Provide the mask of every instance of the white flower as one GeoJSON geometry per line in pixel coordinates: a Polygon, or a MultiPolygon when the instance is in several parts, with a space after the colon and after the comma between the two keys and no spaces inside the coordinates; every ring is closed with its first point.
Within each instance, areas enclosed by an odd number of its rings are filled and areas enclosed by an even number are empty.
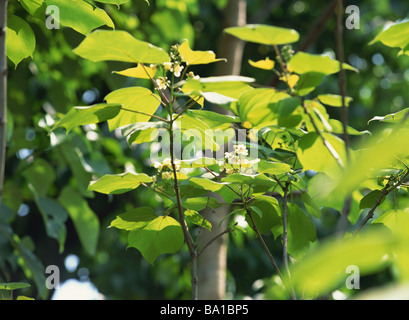
{"type": "Polygon", "coordinates": [[[173,69],[173,70],[175,77],[180,77],[181,75],[181,73],[184,68],[184,67],[179,64],[176,64],[173,69]]]}
{"type": "Polygon", "coordinates": [[[163,168],[163,165],[161,163],[157,162],[155,162],[154,165],[155,168],[158,169],[158,172],[161,172],[163,168]]]}
{"type": "Polygon", "coordinates": [[[172,71],[172,63],[170,62],[166,62],[164,63],[163,64],[163,65],[166,71],[172,71]]]}
{"type": "Polygon", "coordinates": [[[233,164],[236,165],[240,164],[240,158],[237,156],[233,156],[229,158],[228,161],[229,164],[233,164]]]}
{"type": "Polygon", "coordinates": [[[156,81],[156,83],[158,87],[158,89],[162,90],[166,90],[169,85],[170,85],[168,79],[167,81],[167,77],[159,77],[156,81]]]}
{"type": "Polygon", "coordinates": [[[251,175],[252,174],[252,170],[251,169],[247,169],[246,171],[246,175],[247,174],[251,175]]]}
{"type": "Polygon", "coordinates": [[[247,156],[248,155],[248,151],[245,145],[241,144],[237,145],[234,146],[234,147],[236,154],[244,156],[247,156]]]}
{"type": "Polygon", "coordinates": [[[232,168],[228,168],[227,170],[226,168],[226,172],[229,176],[230,175],[234,173],[234,169],[232,168]]]}

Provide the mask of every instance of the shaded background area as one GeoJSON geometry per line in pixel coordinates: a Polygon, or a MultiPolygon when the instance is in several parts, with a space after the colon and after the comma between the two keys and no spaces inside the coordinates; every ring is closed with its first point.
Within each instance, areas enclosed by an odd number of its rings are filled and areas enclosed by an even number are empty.
{"type": "MultiPolygon", "coordinates": [[[[9,11],[26,19],[36,33],[37,45],[33,59],[26,59],[15,69],[11,62],[9,66],[9,122],[4,205],[1,209],[0,222],[7,221],[16,236],[12,249],[4,234],[0,234],[0,282],[28,281],[34,285],[22,293],[37,297],[39,291],[35,284],[44,280],[45,265],[56,265],[60,267],[62,281],[72,278],[92,282],[102,295],[109,299],[190,299],[189,255],[185,250],[177,255],[159,257],[155,267],[150,266],[135,249],[126,249],[126,235],[119,230],[107,228],[116,215],[133,206],[162,206],[154,193],[141,189],[122,195],[108,196],[86,192],[89,179],[109,173],[122,173],[124,168],[149,173],[149,149],[145,145],[129,148],[126,141],[109,132],[105,126],[88,126],[74,130],[74,134],[69,136],[59,133],[49,136],[47,128],[52,125],[52,114],[65,113],[74,106],[96,104],[110,92],[125,86],[150,84],[111,73],[129,67],[122,63],[93,63],[80,59],[70,51],[82,41],[83,36],[70,29],[47,30],[41,20],[30,16],[17,3],[11,2],[9,11]],[[62,189],[68,185],[74,188],[87,202],[100,221],[97,250],[92,256],[81,246],[73,221],[63,215],[45,215],[39,210],[32,193],[33,183],[44,183],[47,187],[42,196],[48,199],[57,199],[62,189]],[[12,250],[20,250],[27,257],[23,262],[12,250]],[[42,170],[33,173],[28,169],[36,162],[42,170]]],[[[349,108],[350,125],[359,130],[374,130],[376,125],[366,123],[374,116],[398,111],[406,107],[409,100],[409,56],[397,57],[397,52],[379,44],[367,45],[387,23],[408,18],[409,3],[403,1],[363,0],[358,3],[346,0],[345,5],[356,4],[360,10],[360,30],[344,30],[344,38],[346,62],[359,69],[359,73],[347,73],[347,94],[354,99],[349,108]]],[[[127,30],[136,37],[167,49],[173,44],[188,38],[194,50],[212,50],[218,53],[228,0],[150,0],[150,7],[142,0],[133,0],[121,6],[119,11],[116,6],[105,5],[105,9],[112,18],[118,30],[127,30]]],[[[266,24],[296,29],[300,34],[300,41],[293,46],[296,51],[311,34],[317,37],[305,50],[312,53],[325,53],[335,58],[335,14],[331,17],[318,33],[314,28],[326,11],[329,1],[275,0],[247,0],[247,22],[266,24]]],[[[237,234],[230,237],[228,252],[226,298],[257,297],[262,291],[266,298],[280,298],[268,259],[250,231],[246,234],[237,234]]],[[[270,72],[252,68],[247,61],[275,57],[273,49],[266,46],[247,43],[244,48],[241,75],[254,77],[260,85],[272,85],[275,76],[270,72]]],[[[323,236],[334,230],[338,217],[336,212],[325,212],[318,233],[323,236]]],[[[317,88],[317,93],[338,93],[337,76],[330,76],[317,88]]],[[[361,280],[361,287],[385,283],[392,277],[387,271],[361,280]]],[[[194,69],[195,73],[203,77],[215,75],[217,68],[216,64],[194,69]]],[[[280,256],[280,239],[267,239],[272,252],[280,256]]],[[[53,292],[43,292],[42,298],[50,298],[53,292]]],[[[330,116],[339,119],[339,114],[334,113],[330,116]]]]}

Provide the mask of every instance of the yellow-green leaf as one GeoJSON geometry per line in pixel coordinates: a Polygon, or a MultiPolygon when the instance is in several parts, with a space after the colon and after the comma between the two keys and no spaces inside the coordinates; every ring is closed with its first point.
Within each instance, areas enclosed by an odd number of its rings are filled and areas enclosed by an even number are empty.
{"type": "Polygon", "coordinates": [[[275,61],[274,60],[270,60],[267,56],[267,58],[263,60],[255,61],[250,60],[248,61],[250,65],[257,68],[266,70],[270,70],[274,69],[275,65],[275,61]]]}
{"type": "Polygon", "coordinates": [[[129,68],[125,70],[119,71],[113,71],[113,73],[129,77],[144,79],[150,79],[154,77],[157,71],[152,68],[138,64],[138,66],[133,68],[129,68]]]}
{"type": "Polygon", "coordinates": [[[188,40],[187,40],[181,44],[178,49],[180,54],[182,58],[186,63],[188,65],[194,65],[207,64],[216,62],[221,61],[226,61],[226,59],[216,59],[216,54],[212,51],[195,51],[190,48],[188,40]]]}

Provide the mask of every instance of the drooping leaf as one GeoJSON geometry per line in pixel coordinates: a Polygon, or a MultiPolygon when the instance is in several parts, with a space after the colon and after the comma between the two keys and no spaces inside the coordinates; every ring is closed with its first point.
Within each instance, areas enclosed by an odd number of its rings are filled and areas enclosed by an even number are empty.
{"type": "Polygon", "coordinates": [[[55,19],[59,19],[59,23],[63,25],[71,28],[82,34],[87,35],[93,30],[101,26],[105,25],[113,29],[115,28],[114,23],[105,11],[97,7],[86,1],[80,0],[72,0],[68,1],[64,0],[46,0],[47,6],[57,6],[61,14],[55,15],[55,19]]]}
{"type": "Polygon", "coordinates": [[[121,109],[121,104],[99,104],[91,106],[85,107],[75,107],[70,110],[60,121],[56,123],[52,130],[58,127],[65,127],[68,134],[72,129],[78,126],[99,123],[113,118],[117,116],[121,109]]]}
{"type": "Polygon", "coordinates": [[[47,161],[41,158],[37,158],[28,168],[24,170],[22,174],[26,179],[29,184],[32,188],[32,190],[36,196],[45,196],[51,186],[54,182],[56,178],[55,170],[47,161]]]}
{"type": "Polygon", "coordinates": [[[268,45],[277,45],[288,44],[293,43],[299,40],[299,36],[298,32],[292,29],[270,26],[268,25],[254,24],[244,26],[240,27],[229,27],[223,31],[238,38],[245,41],[268,45]]]}
{"type": "Polygon", "coordinates": [[[216,54],[212,51],[195,51],[190,48],[188,40],[186,40],[179,46],[178,50],[181,56],[183,61],[185,61],[187,65],[194,65],[207,64],[222,61],[226,61],[226,59],[216,59],[216,54]]]}
{"type": "Polygon", "coordinates": [[[156,47],[151,44],[137,39],[127,32],[123,31],[96,30],[86,37],[84,40],[73,52],[81,57],[95,62],[106,61],[118,61],[135,63],[158,64],[170,61],[168,54],[163,49],[156,47]]]}
{"type": "MultiPolygon", "coordinates": [[[[335,107],[342,107],[342,97],[339,95],[330,94],[326,94],[324,95],[318,95],[317,99],[323,104],[335,107]]],[[[345,97],[345,106],[348,107],[350,103],[353,99],[350,97],[345,97]]]]}
{"type": "Polygon", "coordinates": [[[128,144],[136,143],[138,144],[146,142],[151,142],[155,140],[159,134],[159,128],[163,127],[165,123],[161,121],[154,121],[152,122],[141,122],[134,124],[129,125],[122,128],[122,132],[125,137],[127,137],[128,144]]]}
{"type": "Polygon", "coordinates": [[[65,223],[68,217],[68,215],[64,208],[61,206],[59,202],[53,199],[45,197],[40,197],[36,199],[36,203],[42,215],[46,229],[47,235],[52,238],[56,239],[59,243],[59,252],[62,253],[64,249],[64,246],[66,238],[66,232],[67,234],[65,223]]]}
{"type": "Polygon", "coordinates": [[[120,71],[116,71],[112,72],[114,73],[125,76],[134,78],[147,79],[153,79],[156,73],[156,70],[146,66],[142,66],[141,64],[138,64],[138,66],[133,68],[129,68],[125,70],[120,71]]]}
{"type": "Polygon", "coordinates": [[[97,247],[99,234],[100,223],[98,217],[92,210],[84,198],[81,197],[79,193],[70,187],[65,187],[62,191],[58,199],[58,200],[67,211],[73,223],[81,243],[86,252],[90,255],[94,255],[97,247]]]}
{"type": "Polygon", "coordinates": [[[46,7],[46,3],[42,0],[19,0],[19,1],[26,11],[30,13],[33,16],[43,19],[45,18],[45,15],[44,15],[46,7]]]}
{"type": "Polygon", "coordinates": [[[403,49],[409,44],[409,21],[403,21],[405,22],[400,22],[390,26],[386,29],[380,32],[369,44],[370,45],[375,43],[379,41],[385,45],[391,47],[397,47],[403,49]]]}
{"type": "Polygon", "coordinates": [[[374,117],[370,120],[367,122],[370,123],[372,121],[379,121],[389,123],[397,123],[401,122],[405,117],[407,120],[409,112],[409,108],[405,108],[405,109],[399,111],[395,113],[393,113],[383,116],[376,116],[374,117]]]}
{"type": "Polygon", "coordinates": [[[36,42],[35,34],[28,23],[20,17],[11,14],[8,18],[6,30],[7,34],[6,41],[6,47],[7,57],[14,63],[15,67],[24,59],[31,56],[35,50],[36,42]]]}
{"type": "Polygon", "coordinates": [[[131,231],[129,230],[139,229],[143,228],[150,223],[150,222],[158,217],[155,213],[153,209],[149,207],[139,207],[126,212],[117,216],[115,220],[112,221],[110,227],[114,227],[116,228],[131,231]]]}
{"type": "Polygon", "coordinates": [[[153,220],[142,229],[135,229],[130,232],[128,238],[128,247],[133,247],[139,250],[143,256],[149,263],[153,265],[157,257],[162,254],[169,253],[175,253],[182,247],[184,240],[182,228],[176,220],[168,216],[162,216],[164,217],[159,217],[153,220]]]}
{"type": "MultiPolygon", "coordinates": [[[[382,195],[382,191],[380,190],[374,190],[370,192],[361,199],[359,207],[360,210],[374,207],[375,204],[382,195]]],[[[384,197],[382,201],[383,203],[384,199],[384,197]]]]}
{"type": "Polygon", "coordinates": [[[98,180],[90,183],[89,190],[98,192],[106,194],[120,194],[125,193],[137,188],[141,183],[149,183],[153,181],[152,178],[147,175],[142,173],[138,174],[129,173],[117,174],[109,174],[104,176],[98,180]]]}
{"type": "MultiPolygon", "coordinates": [[[[282,224],[282,220],[280,216],[280,208],[276,199],[269,197],[263,196],[265,197],[259,196],[252,203],[251,209],[253,212],[252,216],[259,232],[262,234],[269,232],[273,228],[279,228],[282,224]],[[261,216],[257,213],[258,211],[262,213],[261,216]],[[270,198],[272,199],[265,199],[270,198]]],[[[253,226],[250,216],[246,215],[246,220],[250,226],[253,226]]]]}
{"type": "Polygon", "coordinates": [[[194,177],[189,180],[189,182],[190,184],[196,187],[197,187],[210,191],[215,192],[220,190],[225,184],[216,182],[208,179],[202,178],[198,178],[194,177]]]}
{"type": "Polygon", "coordinates": [[[108,124],[111,131],[117,128],[127,125],[140,122],[148,122],[153,114],[154,114],[160,105],[159,98],[148,89],[143,87],[127,87],[112,92],[104,98],[109,104],[120,104],[121,108],[120,112],[115,117],[108,120],[108,124]]]}
{"type": "Polygon", "coordinates": [[[210,231],[211,231],[212,226],[210,222],[208,220],[204,219],[202,215],[201,216],[199,212],[193,210],[189,210],[189,209],[184,212],[185,217],[187,222],[194,224],[198,226],[203,227],[210,231]]]}

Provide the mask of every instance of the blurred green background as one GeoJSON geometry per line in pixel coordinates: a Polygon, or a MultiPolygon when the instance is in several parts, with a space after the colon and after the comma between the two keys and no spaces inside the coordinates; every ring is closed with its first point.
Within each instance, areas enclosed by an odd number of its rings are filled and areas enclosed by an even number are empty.
{"type": "MultiPolygon", "coordinates": [[[[92,176],[100,176],[107,173],[121,173],[125,167],[132,167],[138,172],[150,172],[147,163],[150,151],[143,145],[134,149],[103,127],[86,126],[84,136],[79,128],[69,137],[64,134],[47,135],[53,112],[65,113],[74,106],[87,105],[102,102],[104,95],[121,87],[146,83],[111,73],[129,67],[120,63],[94,63],[80,59],[71,52],[85,37],[71,29],[48,30],[41,19],[31,16],[15,1],[10,3],[9,12],[24,18],[35,32],[37,43],[33,58],[25,59],[17,68],[9,61],[9,87],[8,91],[9,123],[5,191],[0,217],[0,222],[7,223],[8,231],[0,234],[0,282],[17,281],[28,281],[34,285],[22,293],[36,297],[51,298],[53,292],[41,292],[35,284],[44,280],[44,270],[47,265],[60,266],[62,281],[72,278],[92,282],[107,299],[190,299],[189,255],[185,250],[177,255],[159,257],[155,267],[150,266],[135,249],[126,249],[126,235],[117,230],[107,228],[115,216],[131,206],[159,206],[158,200],[153,193],[140,189],[123,195],[109,196],[88,193],[85,189],[92,176]],[[31,187],[36,181],[47,186],[42,196],[55,200],[67,184],[83,196],[100,221],[99,241],[95,255],[88,254],[82,247],[72,221],[65,216],[40,212],[31,187]],[[78,261],[71,269],[65,267],[66,258],[74,254],[78,261]],[[44,170],[30,171],[34,162],[44,170]],[[13,237],[12,241],[4,235],[11,229],[13,237]]],[[[366,124],[372,117],[398,111],[406,107],[409,99],[409,56],[397,57],[397,51],[378,44],[367,45],[387,23],[408,18],[409,2],[396,0],[362,0],[358,3],[346,0],[344,5],[357,4],[360,10],[360,29],[344,30],[344,38],[346,62],[359,69],[359,73],[347,73],[347,94],[354,99],[349,108],[350,125],[359,130],[375,130],[376,124],[366,124]]],[[[113,20],[118,30],[127,30],[137,38],[167,49],[173,44],[187,38],[194,50],[212,50],[218,54],[225,16],[226,0],[150,0],[150,5],[141,0],[132,0],[122,5],[120,9],[112,5],[102,5],[113,20]]],[[[277,299],[284,293],[277,289],[268,258],[250,230],[246,235],[231,235],[228,249],[227,298],[260,297],[277,299]]],[[[247,22],[265,24],[296,29],[301,35],[300,41],[293,46],[296,51],[305,40],[325,11],[329,1],[275,0],[247,0],[247,22]]],[[[262,45],[246,43],[240,75],[254,77],[260,85],[271,85],[274,81],[273,73],[252,68],[247,61],[275,57],[273,49],[262,45]]],[[[306,51],[313,53],[325,53],[335,58],[335,18],[334,14],[306,51]]],[[[328,234],[335,229],[338,217],[336,212],[327,211],[317,231],[319,237],[328,234]]],[[[392,278],[389,269],[361,280],[361,288],[387,283],[392,278]]],[[[318,93],[338,93],[338,78],[330,75],[318,89],[318,93]]],[[[195,72],[203,77],[215,75],[217,66],[213,65],[195,68],[195,72]]],[[[265,238],[273,254],[280,256],[280,239],[265,238]]],[[[332,117],[339,119],[339,114],[333,113],[332,117]]]]}

